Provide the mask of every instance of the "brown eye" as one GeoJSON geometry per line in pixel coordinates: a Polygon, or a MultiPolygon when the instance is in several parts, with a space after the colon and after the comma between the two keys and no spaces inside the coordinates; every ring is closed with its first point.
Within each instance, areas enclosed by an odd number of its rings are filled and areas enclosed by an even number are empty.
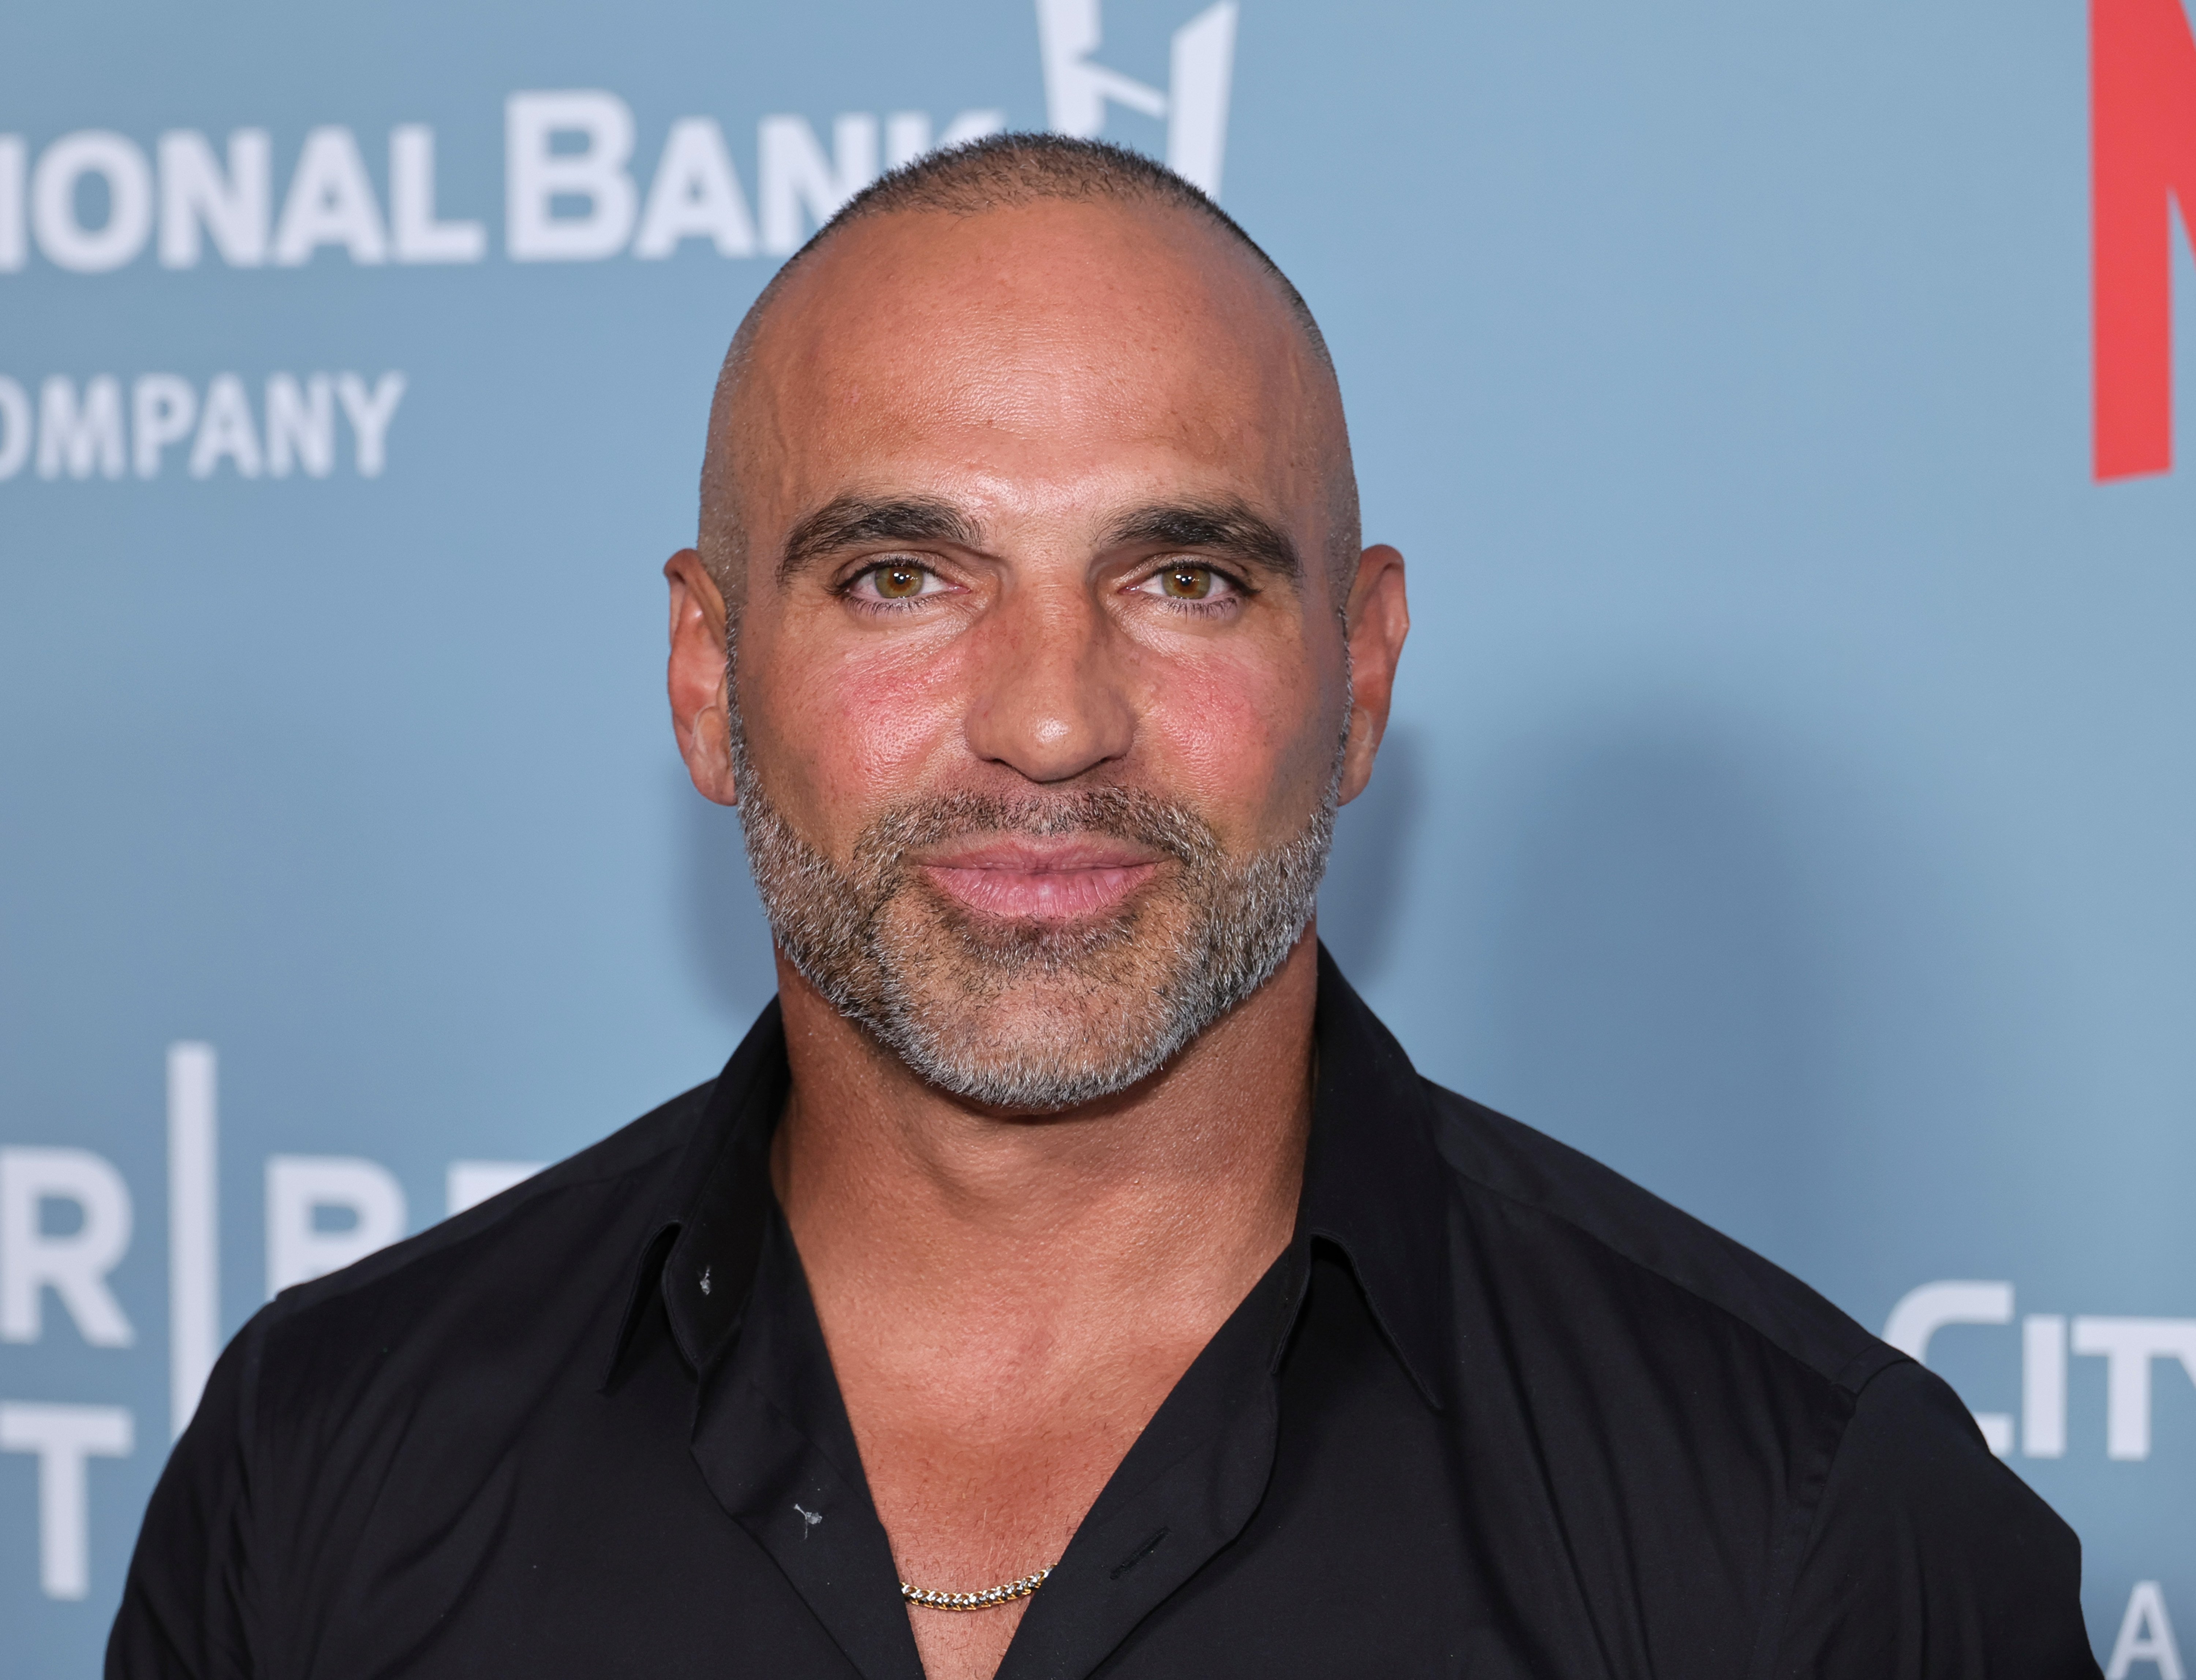
{"type": "Polygon", "coordinates": [[[1214,574],[1211,569],[1197,565],[1178,564],[1169,568],[1160,574],[1161,587],[1167,597],[1176,599],[1201,600],[1211,596],[1214,585],[1214,574]]]}
{"type": "Polygon", "coordinates": [[[906,599],[922,594],[926,574],[921,567],[905,563],[893,563],[879,567],[871,574],[878,595],[888,599],[906,599]]]}

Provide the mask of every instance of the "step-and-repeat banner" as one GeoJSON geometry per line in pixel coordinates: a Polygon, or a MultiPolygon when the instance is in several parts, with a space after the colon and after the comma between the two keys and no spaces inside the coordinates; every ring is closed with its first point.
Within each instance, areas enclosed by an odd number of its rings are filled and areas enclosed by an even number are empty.
{"type": "Polygon", "coordinates": [[[1344,819],[1320,924],[1344,964],[1430,1075],[1580,1145],[1790,1267],[1955,1383],[1995,1449],[2081,1531],[2091,1630],[2110,1675],[2184,1680],[2196,1643],[2196,476],[2173,422],[2196,415],[2196,44],[2180,0],[1459,7],[1421,0],[874,0],[291,7],[81,0],[0,18],[0,1668],[42,1680],[93,1672],[147,1493],[221,1343],[269,1294],[425,1227],[711,1074],[771,991],[767,942],[731,820],[688,788],[664,718],[661,560],[691,536],[705,407],[723,344],[771,268],[854,189],[926,148],[1011,126],[1108,136],[1164,156],[1216,194],[1301,284],[1337,349],[1374,536],[1409,556],[1416,628],[1378,775],[1344,819]]]}

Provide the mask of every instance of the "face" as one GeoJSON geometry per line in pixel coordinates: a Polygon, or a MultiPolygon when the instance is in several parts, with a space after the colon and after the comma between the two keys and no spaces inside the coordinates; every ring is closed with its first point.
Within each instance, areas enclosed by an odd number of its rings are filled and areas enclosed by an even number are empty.
{"type": "Polygon", "coordinates": [[[783,953],[829,999],[942,1089],[1004,1109],[1049,1111],[1129,1087],[1261,986],[1307,932],[1337,803],[1364,784],[1405,624],[1393,551],[1368,551],[1341,617],[1332,562],[1347,449],[1333,385],[1253,259],[1182,211],[1049,202],[967,217],[893,214],[851,226],[788,279],[754,340],[721,434],[743,542],[736,669],[709,665],[721,605],[691,556],[674,559],[673,696],[698,785],[741,805],[752,866],[783,953]]]}

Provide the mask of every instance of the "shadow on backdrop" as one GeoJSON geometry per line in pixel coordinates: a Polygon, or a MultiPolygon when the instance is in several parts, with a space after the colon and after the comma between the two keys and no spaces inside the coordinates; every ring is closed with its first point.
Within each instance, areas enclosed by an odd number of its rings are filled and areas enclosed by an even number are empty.
{"type": "Polygon", "coordinates": [[[1777,808],[1770,778],[1726,743],[1645,731],[1554,752],[1495,874],[1488,961],[1493,1014],[1488,1086],[1523,1117],[1789,1265],[1814,1253],[1817,1210],[1810,1190],[1829,1117],[1823,930],[1814,924],[1798,851],[1777,808]]]}
{"type": "Polygon", "coordinates": [[[1319,895],[1318,931],[1345,975],[1361,988],[1375,984],[1384,973],[1396,947],[1406,895],[1406,865],[1413,831],[1423,817],[1426,779],[1425,744],[1417,727],[1400,724],[1390,729],[1381,745],[1373,774],[1365,791],[1338,814],[1331,861],[1319,895]]]}
{"type": "Polygon", "coordinates": [[[679,804],[681,865],[675,877],[680,896],[676,910],[692,963],[712,1007],[742,1033],[775,993],[777,985],[769,926],[753,886],[737,813],[700,797],[681,768],[675,768],[672,796],[679,804]]]}

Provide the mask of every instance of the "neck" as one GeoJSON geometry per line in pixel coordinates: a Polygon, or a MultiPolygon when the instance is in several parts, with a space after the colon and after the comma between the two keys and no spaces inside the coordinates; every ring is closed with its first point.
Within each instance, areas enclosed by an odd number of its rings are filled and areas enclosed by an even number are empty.
{"type": "Polygon", "coordinates": [[[773,1178],[818,1301],[982,1300],[1004,1321],[1040,1313],[1063,1331],[1068,1320],[1118,1313],[1124,1302],[1214,1328],[1287,1244],[1293,1225],[1310,1115],[1317,943],[1309,929],[1274,978],[1149,1080],[1103,1101],[1045,1116],[1003,1114],[962,1101],[925,1083],[863,1030],[847,1020],[780,958],[779,975],[792,1074],[791,1095],[773,1147],[773,1178]]]}

